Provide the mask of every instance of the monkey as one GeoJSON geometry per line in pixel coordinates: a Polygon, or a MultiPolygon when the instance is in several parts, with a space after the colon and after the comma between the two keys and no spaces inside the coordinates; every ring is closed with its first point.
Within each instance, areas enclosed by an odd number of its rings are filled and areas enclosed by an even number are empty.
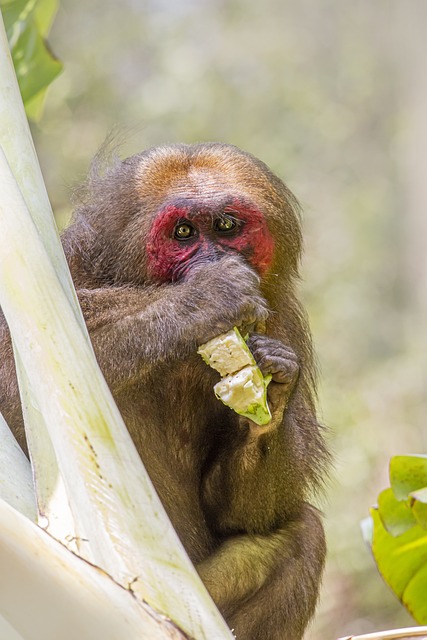
{"type": "MultiPolygon", "coordinates": [[[[120,410],[132,438],[175,529],[210,594],[238,640],[301,640],[316,607],[326,551],[322,516],[311,503],[325,483],[330,458],[324,432],[316,417],[316,370],[309,324],[297,291],[302,244],[299,204],[288,188],[263,162],[234,146],[220,143],[163,145],[121,160],[116,158],[105,171],[95,159],[83,194],[75,209],[72,222],[62,235],[62,243],[98,362],[120,410]],[[248,345],[263,374],[273,376],[267,390],[272,416],[270,423],[261,427],[222,404],[212,391],[220,375],[203,362],[196,348],[236,326],[247,336],[248,345]]],[[[8,329],[3,318],[0,322],[0,409],[24,449],[25,439],[8,329]]]]}

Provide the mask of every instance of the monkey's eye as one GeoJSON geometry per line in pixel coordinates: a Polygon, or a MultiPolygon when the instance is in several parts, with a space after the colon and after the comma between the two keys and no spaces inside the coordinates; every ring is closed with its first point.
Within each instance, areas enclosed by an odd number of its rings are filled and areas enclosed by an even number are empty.
{"type": "Polygon", "coordinates": [[[186,240],[195,236],[196,234],[196,229],[189,223],[184,221],[180,221],[176,226],[174,230],[174,238],[178,240],[186,240]]]}
{"type": "Polygon", "coordinates": [[[217,219],[214,223],[214,228],[218,233],[225,234],[231,234],[238,229],[238,221],[232,217],[226,216],[217,219]]]}

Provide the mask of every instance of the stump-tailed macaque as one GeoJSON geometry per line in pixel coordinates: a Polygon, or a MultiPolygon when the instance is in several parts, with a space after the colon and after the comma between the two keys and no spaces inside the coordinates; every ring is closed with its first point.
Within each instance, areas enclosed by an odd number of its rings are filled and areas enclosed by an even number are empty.
{"type": "MultiPolygon", "coordinates": [[[[295,290],[301,249],[301,234],[296,201],[282,182],[261,162],[231,145],[211,144],[162,146],[114,163],[103,174],[93,169],[72,223],[61,237],[97,358],[139,452],[173,524],[196,568],[238,640],[299,640],[314,611],[325,557],[324,532],[318,512],[308,502],[324,480],[328,454],[315,413],[315,375],[310,333],[295,290]],[[248,343],[262,372],[273,376],[267,391],[273,420],[261,427],[233,412],[215,397],[212,388],[220,376],[197,355],[197,347],[235,326],[249,334],[248,343]]],[[[9,338],[4,319],[0,323],[0,408],[23,447],[24,436],[9,338]]]]}

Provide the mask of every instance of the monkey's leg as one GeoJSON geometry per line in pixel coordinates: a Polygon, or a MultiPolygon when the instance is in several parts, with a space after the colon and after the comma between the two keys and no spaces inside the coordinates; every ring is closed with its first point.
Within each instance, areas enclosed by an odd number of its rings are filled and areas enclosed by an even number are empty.
{"type": "Polygon", "coordinates": [[[197,567],[199,574],[238,640],[298,640],[303,637],[304,630],[315,610],[326,550],[323,528],[318,512],[310,505],[304,504],[298,517],[269,535],[237,535],[227,540],[209,557],[197,567]]]}
{"type": "Polygon", "coordinates": [[[303,501],[306,481],[302,467],[304,452],[301,448],[301,433],[296,419],[286,419],[278,428],[258,436],[247,426],[245,435],[240,434],[241,440],[219,454],[206,475],[203,494],[205,511],[209,520],[224,539],[218,550],[200,564],[200,575],[239,640],[299,640],[315,608],[325,553],[324,533],[318,513],[303,501]]]}

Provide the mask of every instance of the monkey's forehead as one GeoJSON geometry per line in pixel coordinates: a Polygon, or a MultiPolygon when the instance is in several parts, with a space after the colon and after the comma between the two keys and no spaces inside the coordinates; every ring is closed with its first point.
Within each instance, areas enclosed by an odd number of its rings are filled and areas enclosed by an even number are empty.
{"type": "Polygon", "coordinates": [[[141,170],[137,176],[137,187],[143,194],[150,185],[154,185],[157,190],[165,195],[172,194],[187,199],[203,198],[204,200],[215,199],[228,194],[238,192],[241,185],[238,180],[217,171],[206,169],[200,169],[192,168],[185,170],[175,171],[164,169],[158,169],[154,176],[152,171],[141,170]]]}
{"type": "MultiPolygon", "coordinates": [[[[166,157],[142,159],[136,168],[136,188],[141,197],[147,197],[154,192],[162,198],[173,196],[185,198],[203,198],[203,200],[216,200],[221,197],[246,194],[247,197],[255,202],[263,200],[265,193],[270,189],[270,184],[266,175],[255,165],[248,166],[247,159],[245,165],[239,162],[221,160],[217,157],[211,158],[205,156],[201,158],[197,156],[184,159],[171,156],[166,157]]],[[[237,160],[242,160],[238,155],[237,160]]]]}
{"type": "Polygon", "coordinates": [[[198,216],[208,214],[216,214],[223,211],[229,213],[244,213],[250,210],[259,210],[254,202],[247,197],[237,194],[211,191],[209,194],[203,193],[184,193],[179,191],[175,192],[172,191],[170,197],[164,201],[166,207],[172,204],[176,207],[185,210],[191,216],[198,216]]]}

